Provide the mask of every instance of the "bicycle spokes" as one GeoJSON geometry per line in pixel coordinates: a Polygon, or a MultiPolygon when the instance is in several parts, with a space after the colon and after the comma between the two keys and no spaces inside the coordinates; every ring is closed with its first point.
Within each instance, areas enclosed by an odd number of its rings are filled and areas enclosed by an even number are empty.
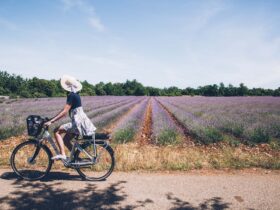
{"type": "Polygon", "coordinates": [[[50,154],[49,150],[44,147],[40,147],[37,142],[33,141],[27,141],[17,146],[13,152],[11,158],[11,163],[12,167],[14,170],[20,177],[31,180],[39,179],[43,177],[47,174],[50,169],[52,162],[50,159],[50,154]]]}
{"type": "Polygon", "coordinates": [[[76,160],[80,159],[81,160],[85,160],[91,162],[91,164],[84,164],[86,167],[77,168],[78,173],[85,178],[91,180],[100,180],[105,178],[110,175],[114,167],[114,157],[112,152],[111,152],[103,145],[96,144],[95,147],[97,148],[93,149],[92,150],[92,146],[89,146],[84,149],[87,152],[81,152],[79,151],[76,156],[76,160]],[[87,156],[87,154],[90,154],[92,158],[90,160],[87,156]],[[92,152],[95,151],[97,152],[92,152]]]}

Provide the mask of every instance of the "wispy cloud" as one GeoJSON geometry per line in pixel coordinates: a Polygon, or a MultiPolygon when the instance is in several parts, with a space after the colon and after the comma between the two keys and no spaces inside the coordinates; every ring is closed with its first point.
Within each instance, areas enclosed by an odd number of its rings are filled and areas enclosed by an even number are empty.
{"type": "Polygon", "coordinates": [[[191,15],[189,15],[187,20],[188,24],[186,28],[188,30],[192,32],[193,33],[195,33],[204,28],[210,22],[212,18],[214,18],[222,12],[226,10],[226,6],[223,2],[219,1],[208,1],[210,2],[206,2],[203,4],[199,4],[191,13],[191,15]]]}
{"type": "Polygon", "coordinates": [[[61,0],[63,4],[64,8],[62,8],[66,11],[68,11],[74,9],[78,10],[86,15],[88,20],[89,25],[99,32],[104,32],[106,28],[100,19],[97,15],[95,11],[95,9],[91,4],[84,0],[61,0]]]}
{"type": "Polygon", "coordinates": [[[89,22],[92,27],[101,32],[105,31],[105,27],[101,22],[99,18],[95,17],[91,17],[90,19],[89,17],[89,22]]]}

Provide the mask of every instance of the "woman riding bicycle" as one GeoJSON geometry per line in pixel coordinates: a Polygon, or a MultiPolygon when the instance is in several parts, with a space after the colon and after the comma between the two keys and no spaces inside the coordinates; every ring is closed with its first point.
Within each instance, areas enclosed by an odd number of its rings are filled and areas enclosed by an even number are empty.
{"type": "Polygon", "coordinates": [[[90,136],[94,134],[96,128],[91,121],[84,112],[82,107],[81,100],[80,96],[78,92],[82,89],[82,84],[78,80],[71,76],[63,75],[60,82],[63,89],[67,90],[67,100],[63,110],[54,117],[49,121],[45,123],[46,127],[65,116],[69,113],[70,119],[71,117],[71,122],[63,124],[55,129],[54,131],[56,142],[58,143],[61,154],[52,157],[53,160],[64,159],[65,161],[66,157],[64,147],[64,142],[70,151],[72,146],[70,140],[73,136],[79,134],[83,136],[90,136]],[[62,138],[61,134],[65,134],[64,138],[62,138]]]}

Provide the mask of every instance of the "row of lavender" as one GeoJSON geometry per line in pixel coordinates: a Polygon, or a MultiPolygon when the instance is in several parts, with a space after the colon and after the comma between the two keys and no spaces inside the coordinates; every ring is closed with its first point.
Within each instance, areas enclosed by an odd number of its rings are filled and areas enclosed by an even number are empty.
{"type": "MultiPolygon", "coordinates": [[[[6,138],[12,136],[24,133],[26,130],[26,117],[31,114],[36,115],[51,117],[55,116],[64,106],[66,102],[66,98],[44,98],[40,99],[20,99],[14,100],[14,99],[5,101],[1,104],[0,111],[1,111],[0,122],[0,139],[6,138]]],[[[100,129],[108,125],[127,111],[133,106],[145,98],[141,97],[121,97],[105,96],[103,97],[82,97],[83,108],[87,114],[92,120],[100,129]]],[[[54,127],[66,122],[70,119],[67,117],[56,123],[54,127]]]]}
{"type": "MultiPolygon", "coordinates": [[[[106,129],[112,132],[115,141],[121,143],[125,143],[133,140],[137,138],[137,134],[141,134],[141,130],[143,126],[145,115],[148,105],[151,105],[152,115],[152,125],[150,125],[152,130],[152,139],[154,144],[168,144],[178,142],[183,137],[183,133],[176,125],[168,114],[154,98],[146,97],[114,97],[105,96],[103,97],[83,97],[82,100],[84,110],[95,125],[99,131],[106,129]]],[[[0,120],[0,138],[4,138],[23,133],[26,129],[25,120],[28,115],[38,115],[51,117],[57,114],[63,107],[65,103],[65,98],[44,98],[40,99],[21,99],[4,101],[0,109],[2,113],[0,120]]],[[[67,117],[56,123],[53,127],[66,122],[70,119],[67,117]]]]}
{"type": "Polygon", "coordinates": [[[168,113],[157,100],[153,99],[152,99],[151,103],[152,107],[152,138],[156,144],[164,145],[180,143],[184,140],[184,135],[183,131],[175,122],[168,113]]]}
{"type": "MultiPolygon", "coordinates": [[[[149,107],[151,118],[150,127],[152,135],[152,142],[156,144],[173,144],[184,140],[184,133],[182,129],[182,124],[193,137],[201,142],[206,143],[216,142],[224,139],[230,137],[240,140],[254,142],[267,142],[271,139],[280,140],[280,98],[270,97],[232,97],[228,98],[222,97],[215,98],[211,97],[123,97],[103,96],[105,97],[83,97],[82,99],[84,110],[99,130],[107,128],[112,132],[115,141],[124,143],[137,138],[137,134],[140,134],[143,127],[144,119],[149,107]],[[176,118],[180,125],[176,124],[172,117],[176,118]]],[[[4,138],[22,133],[25,129],[25,120],[28,115],[35,114],[52,117],[62,109],[65,103],[65,98],[46,98],[42,99],[27,99],[9,100],[2,103],[0,109],[1,113],[0,120],[0,138],[4,138]]],[[[69,121],[69,118],[64,118],[59,124],[69,121]]]]}
{"type": "Polygon", "coordinates": [[[118,143],[126,143],[135,139],[140,132],[142,125],[143,127],[145,113],[148,105],[149,100],[150,99],[146,98],[140,103],[139,103],[128,112],[115,126],[112,132],[113,134],[113,139],[118,143]]]}
{"type": "MultiPolygon", "coordinates": [[[[118,123],[113,131],[113,136],[115,141],[119,143],[125,143],[132,140],[136,138],[137,140],[137,135],[141,134],[141,127],[143,130],[144,124],[142,123],[150,123],[150,125],[147,125],[151,131],[151,135],[150,137],[151,143],[159,145],[167,145],[181,143],[184,139],[184,135],[183,131],[175,122],[164,108],[159,104],[155,98],[147,98],[133,108],[128,115],[127,115],[118,123]],[[145,122],[144,118],[147,117],[147,112],[151,111],[151,121],[145,122]]],[[[140,138],[145,138],[145,136],[140,136],[140,138]]]]}
{"type": "Polygon", "coordinates": [[[267,142],[273,139],[279,141],[280,137],[280,98],[274,97],[204,97],[159,97],[158,99],[189,131],[192,135],[202,142],[207,143],[216,142],[222,140],[226,137],[231,136],[239,140],[247,142],[254,142],[258,143],[263,142],[267,142]]]}

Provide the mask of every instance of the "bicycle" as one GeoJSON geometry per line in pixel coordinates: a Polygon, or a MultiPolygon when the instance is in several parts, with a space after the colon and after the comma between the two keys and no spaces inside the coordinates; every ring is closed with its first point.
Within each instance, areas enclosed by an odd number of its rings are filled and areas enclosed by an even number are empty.
{"type": "MultiPolygon", "coordinates": [[[[13,170],[20,178],[27,180],[40,180],[46,177],[49,173],[54,161],[50,159],[53,156],[51,151],[45,142],[49,142],[56,154],[59,154],[59,150],[49,132],[48,131],[49,127],[42,125],[50,119],[35,115],[31,115],[26,118],[28,134],[31,138],[24,142],[16,146],[11,155],[10,159],[10,163],[13,170]]],[[[91,136],[84,136],[80,137],[77,133],[74,138],[74,144],[70,153],[70,157],[65,160],[61,160],[65,167],[75,169],[84,180],[97,181],[105,180],[113,172],[115,164],[114,150],[113,150],[108,141],[110,135],[104,134],[97,134],[97,133],[91,136]]]]}

